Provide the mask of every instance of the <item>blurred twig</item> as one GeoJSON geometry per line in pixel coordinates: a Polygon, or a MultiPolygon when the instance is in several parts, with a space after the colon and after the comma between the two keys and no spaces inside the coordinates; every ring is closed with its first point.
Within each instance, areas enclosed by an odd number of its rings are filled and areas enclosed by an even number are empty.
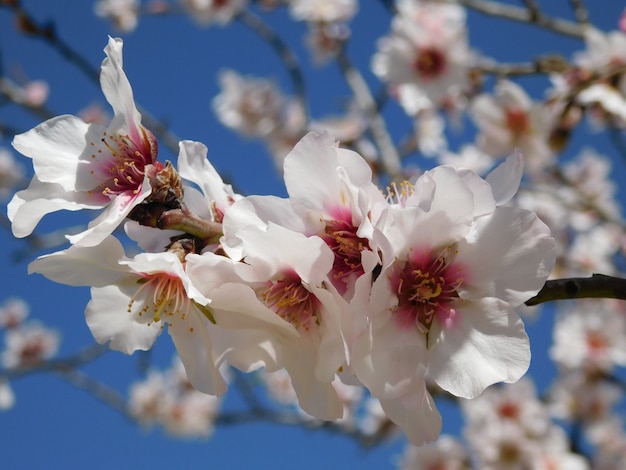
{"type": "Polygon", "coordinates": [[[558,18],[552,18],[542,13],[536,8],[528,8],[528,4],[533,2],[526,2],[527,8],[502,3],[492,0],[458,0],[458,3],[466,7],[490,16],[500,17],[520,22],[530,23],[554,32],[565,35],[579,38],[583,37],[585,31],[581,24],[558,18]]]}
{"type": "Polygon", "coordinates": [[[300,65],[296,56],[278,34],[262,21],[260,17],[247,10],[244,10],[237,15],[236,19],[251,29],[272,47],[275,51],[284,65],[292,81],[295,95],[307,120],[309,119],[309,114],[308,110],[306,84],[300,65]]]}

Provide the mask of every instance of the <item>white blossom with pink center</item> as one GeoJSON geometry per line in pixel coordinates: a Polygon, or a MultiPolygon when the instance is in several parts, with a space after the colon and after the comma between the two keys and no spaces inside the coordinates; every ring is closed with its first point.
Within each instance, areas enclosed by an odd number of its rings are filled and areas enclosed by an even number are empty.
{"type": "Polygon", "coordinates": [[[401,103],[411,115],[423,109],[436,108],[442,105],[446,98],[453,96],[466,89],[468,85],[468,71],[475,58],[468,45],[464,13],[463,9],[455,5],[428,4],[409,6],[407,2],[403,2],[398,14],[394,19],[391,33],[379,41],[378,50],[372,60],[372,69],[376,75],[389,85],[393,93],[397,91],[401,103]]]}
{"type": "Polygon", "coordinates": [[[403,412],[425,422],[419,428],[398,410],[397,414],[410,429],[403,428],[411,441],[419,444],[433,438],[422,430],[440,425],[440,419],[425,388],[425,380],[429,379],[445,390],[459,397],[474,398],[488,386],[497,382],[515,382],[526,372],[530,359],[529,343],[523,324],[514,308],[537,293],[544,284],[554,265],[555,243],[547,228],[534,213],[516,208],[498,205],[509,200],[519,185],[521,155],[516,155],[489,175],[486,182],[470,171],[443,166],[426,173],[416,181],[415,191],[389,207],[390,221],[384,232],[394,249],[393,260],[383,263],[382,271],[373,284],[368,306],[370,324],[368,330],[355,341],[352,350],[352,366],[357,376],[383,404],[391,400],[394,407],[404,406],[403,412]]]}
{"type": "Polygon", "coordinates": [[[209,325],[212,319],[208,305],[211,301],[198,290],[198,283],[208,288],[221,279],[218,273],[226,273],[232,264],[227,258],[209,253],[203,255],[189,254],[185,256],[172,251],[157,253],[141,253],[132,258],[127,258],[119,241],[112,236],[107,238],[99,245],[92,247],[73,246],[66,250],[40,257],[29,265],[29,273],[37,272],[57,282],[75,286],[84,285],[91,286],[91,299],[85,311],[87,323],[96,340],[101,343],[109,342],[111,348],[129,354],[137,350],[149,350],[166,326],[185,367],[189,379],[196,389],[205,393],[218,395],[226,392],[226,383],[217,368],[217,360],[214,356],[209,325]],[[197,273],[214,272],[214,276],[199,276],[197,273]]]}
{"type": "Polygon", "coordinates": [[[216,24],[223,26],[231,22],[239,12],[247,6],[248,0],[180,0],[183,6],[198,23],[206,25],[216,24]]]}
{"type": "Polygon", "coordinates": [[[52,357],[57,353],[60,342],[60,336],[58,332],[46,327],[37,321],[32,321],[6,331],[5,336],[6,347],[1,356],[3,366],[7,368],[26,367],[35,366],[44,360],[52,357]]]}
{"type": "Polygon", "coordinates": [[[228,331],[222,336],[225,360],[233,366],[246,372],[264,367],[270,373],[284,368],[288,372],[301,407],[305,412],[319,419],[331,420],[342,418],[343,404],[332,384],[338,370],[347,364],[347,349],[342,332],[347,320],[347,304],[325,284],[334,260],[333,253],[319,237],[310,237],[271,222],[264,224],[255,212],[255,206],[246,198],[235,203],[225,214],[223,248],[229,256],[244,260],[236,266],[242,282],[225,284],[211,291],[212,307],[217,323],[228,331]],[[235,221],[247,221],[248,225],[238,225],[235,221]],[[232,247],[227,241],[236,242],[232,247]]]}
{"type": "Polygon", "coordinates": [[[574,369],[579,368],[591,373],[605,372],[609,373],[617,366],[626,366],[626,319],[623,308],[616,303],[608,300],[592,302],[584,301],[574,304],[568,304],[567,308],[560,309],[555,322],[553,337],[553,343],[550,349],[550,357],[558,364],[567,369],[574,369]]]}
{"type": "Polygon", "coordinates": [[[470,107],[470,114],[479,129],[477,144],[484,151],[494,157],[500,157],[510,154],[515,148],[519,149],[526,158],[526,163],[530,170],[535,171],[545,166],[551,162],[552,153],[548,145],[549,122],[546,112],[541,104],[533,102],[521,86],[507,80],[502,80],[495,86],[495,95],[481,94],[474,99],[470,107]]]}
{"type": "Polygon", "coordinates": [[[332,250],[335,258],[329,279],[345,298],[351,298],[355,289],[369,287],[372,270],[380,262],[378,250],[389,250],[378,226],[380,216],[386,206],[386,202],[379,189],[372,181],[371,168],[361,156],[351,150],[340,148],[329,133],[309,133],[297,144],[284,160],[284,179],[293,209],[304,222],[306,235],[319,235],[332,250]],[[367,273],[361,282],[357,280],[367,273]],[[358,281],[362,286],[355,286],[358,281]]]}
{"type": "Polygon", "coordinates": [[[21,238],[29,235],[45,214],[60,210],[103,209],[102,213],[90,223],[88,229],[76,235],[66,237],[74,244],[97,245],[122,222],[135,206],[148,197],[151,191],[149,180],[145,176],[148,167],[156,165],[157,143],[151,132],[142,126],[140,114],[135,107],[132,90],[122,67],[122,40],[110,38],[105,50],[107,57],[102,64],[100,80],[103,92],[114,111],[114,118],[107,127],[96,123],[87,123],[72,115],[65,115],[53,118],[14,138],[13,146],[25,156],[32,158],[35,174],[28,188],[17,193],[8,205],[8,215],[11,221],[14,235],[21,238]]]}

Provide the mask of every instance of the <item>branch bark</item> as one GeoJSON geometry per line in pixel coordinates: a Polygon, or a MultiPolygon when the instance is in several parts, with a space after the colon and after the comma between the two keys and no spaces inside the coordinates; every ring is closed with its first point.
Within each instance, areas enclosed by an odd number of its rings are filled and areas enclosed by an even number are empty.
{"type": "Polygon", "coordinates": [[[594,274],[588,278],[569,278],[552,280],[548,280],[538,294],[524,303],[528,306],[532,306],[547,302],[558,300],[589,298],[606,298],[626,300],[626,279],[600,274],[594,274]]]}

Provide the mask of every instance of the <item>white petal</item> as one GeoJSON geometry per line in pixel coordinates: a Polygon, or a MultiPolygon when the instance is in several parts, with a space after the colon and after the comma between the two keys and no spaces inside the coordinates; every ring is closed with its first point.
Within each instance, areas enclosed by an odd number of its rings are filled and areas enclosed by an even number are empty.
{"type": "Polygon", "coordinates": [[[146,177],[143,182],[141,192],[135,195],[119,195],[111,200],[102,213],[95,219],[90,222],[87,230],[75,235],[67,235],[66,238],[73,244],[85,246],[93,246],[102,242],[105,238],[113,233],[126,218],[134,208],[151,194],[151,190],[149,181],[146,177]]]}
{"type": "Polygon", "coordinates": [[[59,184],[68,191],[85,191],[90,190],[97,186],[98,182],[91,173],[93,148],[90,143],[99,143],[105,128],[98,124],[87,124],[77,117],[69,115],[63,115],[46,121],[27,132],[16,136],[13,141],[13,146],[21,153],[33,159],[33,164],[37,178],[44,182],[59,184]]]}
{"type": "Polygon", "coordinates": [[[521,304],[536,294],[543,286],[555,263],[556,245],[547,226],[533,212],[511,207],[498,207],[491,216],[479,218],[467,238],[459,242],[456,261],[467,268],[468,278],[461,288],[463,298],[495,297],[504,300],[516,306],[521,304]]]}
{"type": "Polygon", "coordinates": [[[104,205],[98,196],[93,197],[86,193],[69,193],[59,185],[51,183],[43,183],[34,176],[28,188],[17,192],[7,206],[7,214],[12,223],[12,229],[14,236],[20,238],[30,235],[43,217],[47,214],[61,210],[77,211],[84,209],[100,209],[104,205]]]}
{"type": "Polygon", "coordinates": [[[316,133],[310,132],[300,140],[289,154],[284,159],[284,179],[290,197],[309,208],[321,208],[324,201],[340,193],[339,181],[336,177],[337,157],[335,139],[328,133],[316,133]]]}
{"type": "Polygon", "coordinates": [[[495,299],[485,299],[478,301],[457,301],[458,311],[454,323],[439,332],[435,330],[431,331],[433,346],[431,347],[428,374],[440,387],[456,396],[466,398],[475,398],[488,386],[498,382],[515,382],[527,371],[530,361],[530,347],[523,323],[515,311],[505,302],[495,299]]]}
{"type": "Polygon", "coordinates": [[[28,273],[39,273],[56,282],[74,286],[85,286],[100,287],[120,282],[128,276],[128,269],[118,264],[118,260],[124,257],[124,250],[119,241],[113,237],[109,237],[97,246],[88,248],[73,246],[66,250],[42,256],[28,265],[28,273]]]}
{"type": "Polygon", "coordinates": [[[224,183],[221,177],[207,158],[208,150],[206,146],[200,142],[188,141],[183,141],[179,143],[179,154],[177,162],[179,173],[182,178],[194,183],[201,189],[206,199],[211,203],[215,203],[218,208],[224,209],[230,205],[229,195],[233,195],[231,188],[224,183]]]}
{"type": "Polygon", "coordinates": [[[282,361],[292,380],[292,384],[297,395],[301,408],[309,414],[319,419],[331,421],[341,418],[343,414],[343,405],[331,383],[319,381],[314,374],[316,354],[316,346],[309,344],[306,337],[302,339],[296,348],[284,349],[281,355],[282,361]]]}
{"type": "Polygon", "coordinates": [[[497,205],[502,205],[508,202],[514,196],[518,189],[523,175],[524,167],[524,158],[519,150],[515,150],[513,154],[508,157],[505,161],[489,173],[485,179],[491,185],[494,197],[497,205]]]}
{"type": "Polygon", "coordinates": [[[101,86],[106,98],[113,108],[115,116],[114,122],[111,123],[111,127],[121,127],[125,124],[130,127],[134,127],[140,125],[141,117],[135,106],[132,89],[123,69],[123,58],[122,53],[123,43],[122,39],[109,37],[108,44],[104,50],[108,57],[102,62],[100,78],[101,86]]]}
{"type": "Polygon", "coordinates": [[[409,441],[414,445],[418,446],[435,441],[440,435],[442,428],[442,419],[431,396],[423,384],[414,390],[402,397],[391,399],[381,399],[380,403],[387,416],[402,429],[409,441]]]}
{"type": "Polygon", "coordinates": [[[227,386],[216,365],[209,332],[198,311],[190,311],[186,321],[178,319],[169,326],[169,331],[184,366],[188,379],[194,387],[201,392],[212,395],[221,395],[226,392],[227,386]]]}
{"type": "Polygon", "coordinates": [[[143,323],[138,321],[134,314],[128,312],[130,295],[121,291],[119,286],[107,286],[100,288],[91,288],[92,298],[85,311],[86,321],[95,339],[101,344],[110,341],[110,348],[129,354],[137,350],[147,350],[151,348],[156,338],[162,332],[162,324],[158,322],[143,323]]]}

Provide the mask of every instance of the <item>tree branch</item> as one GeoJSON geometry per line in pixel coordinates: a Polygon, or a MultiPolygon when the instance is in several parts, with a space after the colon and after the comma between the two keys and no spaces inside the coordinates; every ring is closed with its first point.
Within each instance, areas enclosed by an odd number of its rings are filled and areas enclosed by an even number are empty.
{"type": "Polygon", "coordinates": [[[589,298],[608,298],[626,300],[626,279],[600,274],[594,274],[588,278],[569,278],[552,280],[548,280],[538,294],[524,303],[528,306],[532,306],[547,302],[558,300],[589,298]]]}
{"type": "Polygon", "coordinates": [[[583,38],[585,30],[580,24],[557,18],[549,17],[534,8],[530,9],[502,3],[491,0],[458,0],[458,3],[468,8],[478,11],[487,15],[504,18],[520,22],[530,23],[557,33],[578,38],[583,38]]]}

